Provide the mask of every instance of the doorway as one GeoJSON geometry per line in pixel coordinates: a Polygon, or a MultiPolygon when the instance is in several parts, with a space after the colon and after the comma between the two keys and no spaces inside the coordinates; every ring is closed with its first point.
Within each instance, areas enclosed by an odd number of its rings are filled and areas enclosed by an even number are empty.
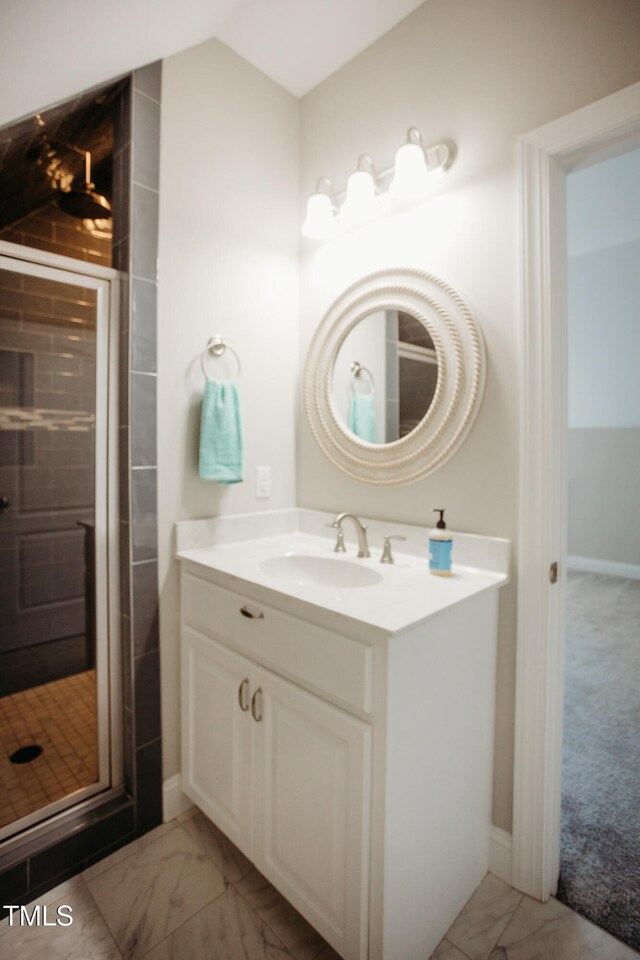
{"type": "Polygon", "coordinates": [[[0,256],[0,841],[9,838],[113,785],[110,699],[113,694],[109,645],[109,558],[114,545],[109,533],[109,509],[114,509],[109,480],[109,408],[115,370],[111,360],[115,272],[2,242],[0,256]]]}
{"type": "Polygon", "coordinates": [[[514,770],[514,807],[511,878],[515,887],[543,901],[556,892],[560,861],[560,815],[563,705],[564,699],[564,630],[567,542],[566,385],[566,283],[565,192],[567,172],[597,156],[616,155],[640,145],[640,84],[636,84],[522,137],[519,144],[520,161],[522,264],[520,439],[520,480],[518,620],[514,770]]]}
{"type": "Polygon", "coordinates": [[[567,360],[568,406],[567,459],[568,505],[563,761],[558,899],[633,947],[640,948],[640,907],[636,894],[640,871],[640,717],[637,688],[640,680],[640,502],[637,483],[640,472],[640,380],[637,374],[640,340],[640,148],[592,162],[567,174],[567,360]]]}

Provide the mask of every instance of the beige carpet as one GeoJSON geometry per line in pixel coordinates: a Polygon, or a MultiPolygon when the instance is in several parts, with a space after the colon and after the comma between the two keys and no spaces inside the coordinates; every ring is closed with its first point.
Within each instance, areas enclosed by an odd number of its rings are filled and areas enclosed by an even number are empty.
{"type": "Polygon", "coordinates": [[[561,867],[558,899],[636,949],[640,951],[640,581],[585,573],[573,573],[569,576],[567,596],[565,707],[561,833],[561,867]]]}

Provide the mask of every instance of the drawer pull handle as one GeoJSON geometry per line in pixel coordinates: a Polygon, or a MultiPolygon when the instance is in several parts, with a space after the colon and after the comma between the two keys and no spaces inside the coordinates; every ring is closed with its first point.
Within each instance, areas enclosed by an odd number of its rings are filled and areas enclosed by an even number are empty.
{"type": "Polygon", "coordinates": [[[251,712],[253,717],[256,722],[261,722],[263,718],[262,709],[262,688],[259,687],[254,693],[251,700],[251,712]],[[256,702],[259,695],[260,697],[260,712],[258,715],[257,711],[256,702]]]}
{"type": "Polygon", "coordinates": [[[240,708],[243,712],[249,711],[248,693],[249,679],[245,678],[241,683],[238,690],[238,700],[240,708]]]}
{"type": "Polygon", "coordinates": [[[246,617],[250,619],[264,619],[264,613],[262,612],[255,613],[250,610],[245,606],[240,608],[241,614],[246,617]]]}

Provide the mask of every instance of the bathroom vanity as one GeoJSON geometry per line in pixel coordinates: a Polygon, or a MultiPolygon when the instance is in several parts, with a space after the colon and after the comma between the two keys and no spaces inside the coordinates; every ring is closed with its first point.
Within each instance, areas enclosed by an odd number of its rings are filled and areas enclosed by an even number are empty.
{"type": "Polygon", "coordinates": [[[346,554],[336,554],[324,525],[333,518],[313,511],[291,510],[267,515],[178,523],[177,555],[181,563],[182,723],[182,789],[331,944],[344,960],[426,960],[487,870],[490,826],[498,589],[508,577],[508,541],[454,534],[454,570],[451,579],[429,576],[423,529],[369,522],[370,559],[357,559],[349,540],[346,554]],[[408,537],[406,553],[397,553],[393,566],[378,563],[384,535],[399,532],[408,537]]]}

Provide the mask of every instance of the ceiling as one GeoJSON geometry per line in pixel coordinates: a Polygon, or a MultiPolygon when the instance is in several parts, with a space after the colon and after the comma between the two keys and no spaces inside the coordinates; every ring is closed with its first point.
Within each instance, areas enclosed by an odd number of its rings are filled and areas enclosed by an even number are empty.
{"type": "Polygon", "coordinates": [[[215,36],[296,96],[302,96],[363,50],[419,6],[423,0],[207,0],[112,0],[107,4],[92,0],[0,0],[0,125],[7,124],[148,63],[170,56],[215,36]]]}

